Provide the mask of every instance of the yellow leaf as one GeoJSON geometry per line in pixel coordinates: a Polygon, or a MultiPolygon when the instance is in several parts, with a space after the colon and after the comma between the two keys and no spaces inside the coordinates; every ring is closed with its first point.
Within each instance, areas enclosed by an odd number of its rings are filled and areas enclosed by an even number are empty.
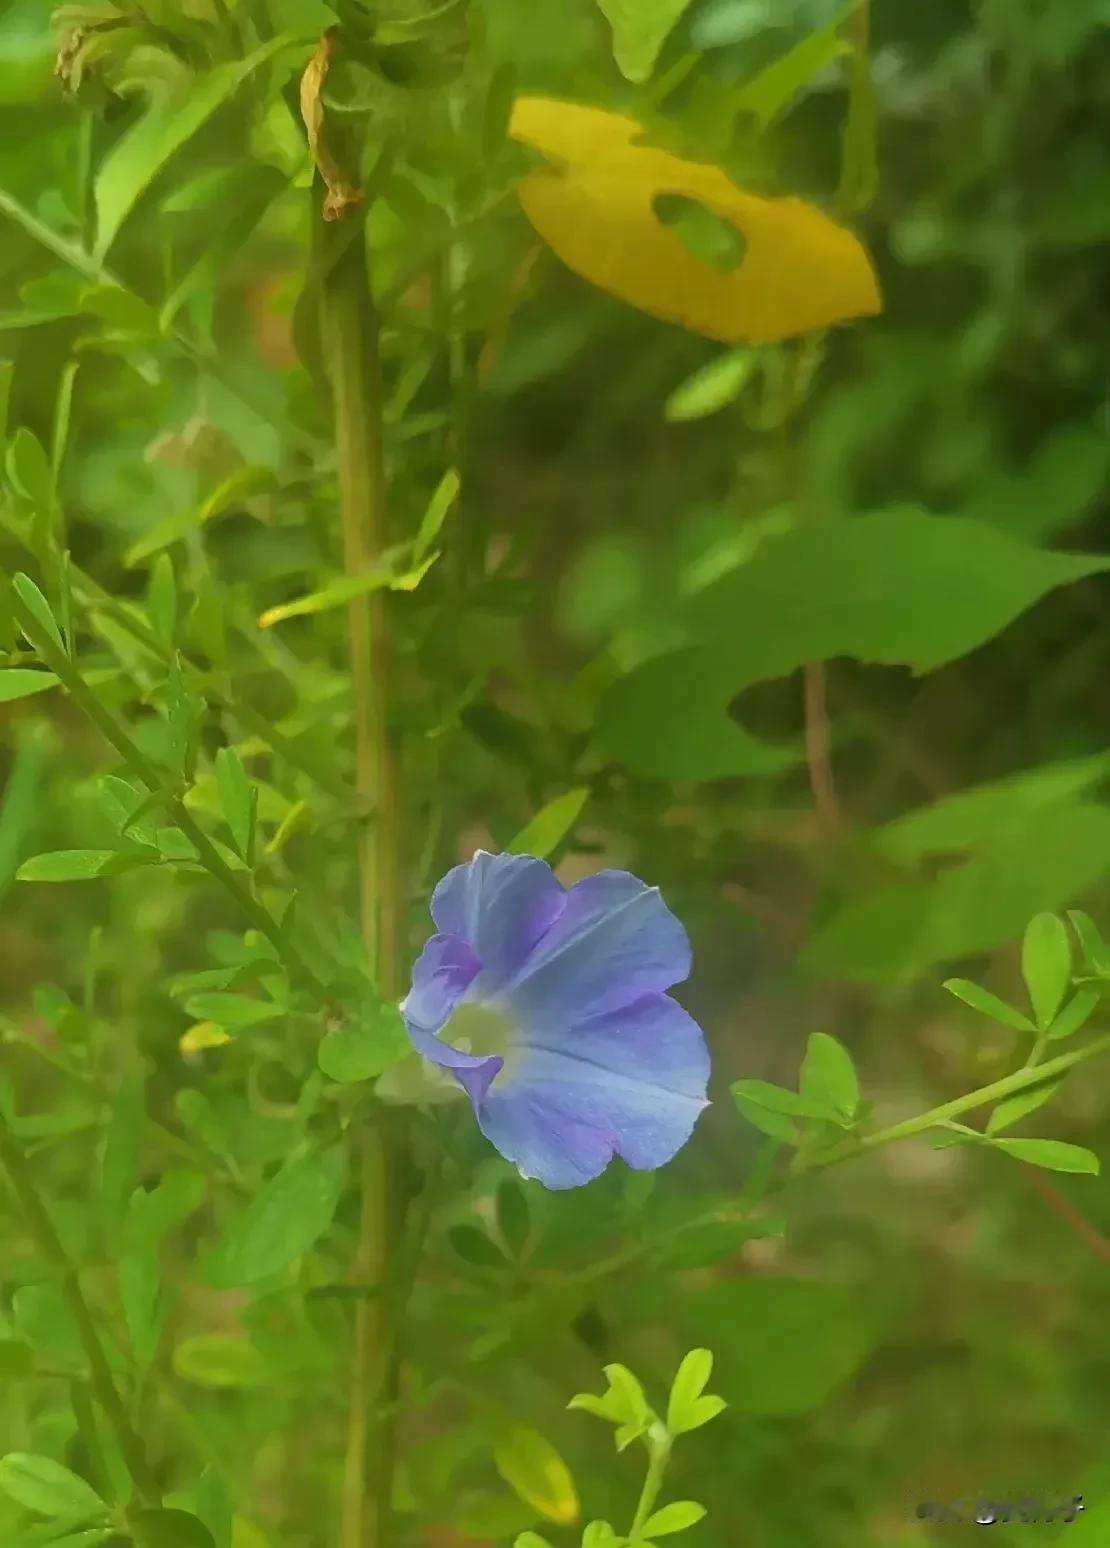
{"type": "Polygon", "coordinates": [[[494,1463],[500,1475],[518,1497],[546,1519],[564,1525],[572,1524],[578,1519],[579,1503],[572,1475],[559,1453],[542,1435],[532,1429],[518,1428],[511,1431],[494,1450],[494,1463]]]}
{"type": "Polygon", "coordinates": [[[881,304],[876,277],[866,251],[854,234],[797,197],[767,198],[742,191],[717,167],[681,158],[643,143],[647,131],[635,119],[552,99],[518,98],[509,132],[560,165],[528,174],[516,185],[522,208],[537,231],[568,267],[598,287],[656,317],[727,343],[765,343],[821,329],[834,323],[879,312],[881,304]],[[747,248],[737,269],[723,273],[696,258],[679,236],[660,222],[655,202],[668,194],[693,200],[742,234],[747,248]]]}
{"type": "Polygon", "coordinates": [[[229,1034],[224,1029],[209,1021],[193,1024],[179,1039],[179,1048],[181,1053],[187,1055],[209,1048],[220,1046],[231,1041],[229,1034]]]}

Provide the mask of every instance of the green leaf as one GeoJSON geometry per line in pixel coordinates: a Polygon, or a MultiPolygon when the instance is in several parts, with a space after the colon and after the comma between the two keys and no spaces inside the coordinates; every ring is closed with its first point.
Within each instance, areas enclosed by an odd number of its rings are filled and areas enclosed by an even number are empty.
{"type": "Polygon", "coordinates": [[[320,1068],[329,1078],[344,1085],[378,1077],[412,1052],[412,1045],[397,1006],[369,1002],[353,1011],[343,1024],[328,1031],[318,1046],[317,1059],[320,1068]]]}
{"type": "Polygon", "coordinates": [[[278,1273],[309,1249],[330,1226],[339,1199],[343,1176],[343,1151],[337,1146],[322,1153],[303,1156],[288,1163],[261,1187],[239,1217],[226,1228],[208,1273],[209,1282],[219,1289],[252,1284],[278,1273]]]}
{"type": "Polygon", "coordinates": [[[832,61],[849,51],[849,46],[832,26],[808,34],[784,55],[772,62],[739,89],[732,99],[736,108],[753,116],[760,133],[764,133],[773,121],[785,111],[832,61]]]}
{"type": "Polygon", "coordinates": [[[413,546],[413,563],[418,566],[430,550],[451,507],[457,499],[460,491],[460,475],[453,467],[445,473],[433,494],[423,515],[413,546]]]}
{"type": "Polygon", "coordinates": [[[130,1517],[138,1533],[138,1539],[143,1548],[215,1548],[215,1541],[209,1529],[194,1515],[181,1509],[154,1508],[137,1511],[130,1517]]]}
{"type": "Polygon", "coordinates": [[[1019,1031],[1032,1032],[1036,1030],[1031,1021],[985,988],[963,979],[949,979],[942,985],[944,989],[971,1007],[992,1019],[1019,1031]]]}
{"type": "Polygon", "coordinates": [[[670,394],[664,405],[664,419],[673,423],[697,420],[715,413],[735,401],[753,374],[760,360],[760,354],[754,349],[743,347],[723,352],[691,375],[670,394]]]}
{"type": "Polygon", "coordinates": [[[649,79],[666,38],[690,4],[692,0],[598,0],[601,10],[612,28],[614,56],[623,75],[632,82],[641,83],[649,79]]]}
{"type": "Polygon", "coordinates": [[[232,747],[221,747],[216,754],[215,769],[222,810],[239,854],[249,863],[255,819],[255,799],[250,782],[238,753],[232,747]]]}
{"type": "Polygon", "coordinates": [[[801,1073],[800,1086],[801,1095],[833,1108],[846,1122],[854,1119],[859,1105],[859,1081],[851,1055],[836,1039],[825,1033],[810,1034],[801,1073]]]}
{"type": "Polygon", "coordinates": [[[604,1520],[595,1520],[586,1525],[582,1533],[581,1548],[616,1548],[629,1540],[619,1536],[609,1522],[604,1520]]]}
{"type": "Polygon", "coordinates": [[[1024,935],[1022,953],[1022,970],[1039,1029],[1043,1032],[1052,1021],[1062,1002],[1070,981],[1071,967],[1070,941],[1063,921],[1054,914],[1044,912],[1031,919],[1024,935]]]}
{"type": "Polygon", "coordinates": [[[666,1422],[668,1430],[673,1434],[682,1433],[687,1427],[685,1422],[693,1405],[703,1393],[712,1371],[713,1357],[711,1352],[704,1348],[696,1348],[689,1351],[683,1359],[673,1380],[669,1397],[666,1422]]]}
{"type": "Polygon", "coordinates": [[[731,1083],[730,1090],[735,1097],[777,1113],[832,1122],[839,1122],[839,1116],[828,1100],[818,1098],[811,1094],[796,1092],[759,1079],[743,1079],[731,1083]]]}
{"type": "MultiPolygon", "coordinates": [[[[62,637],[52,611],[44,595],[29,577],[19,572],[12,578],[12,589],[42,630],[59,651],[65,654],[65,648],[62,637]]],[[[31,643],[37,646],[37,641],[32,638],[31,643]]]]}
{"type": "Polygon", "coordinates": [[[909,980],[934,964],[991,950],[1013,940],[1037,911],[1057,908],[1103,879],[1110,860],[1110,808],[1084,803],[1046,811],[1026,828],[1008,830],[963,864],[944,869],[935,880],[880,885],[831,913],[815,930],[800,956],[808,973],[869,982],[896,983],[909,980]]]}
{"type": "Polygon", "coordinates": [[[578,1519],[579,1505],[574,1480],[564,1460],[554,1446],[535,1430],[517,1426],[494,1448],[493,1459],[498,1473],[519,1498],[547,1520],[568,1526],[578,1519]]]}
{"type": "Polygon", "coordinates": [[[193,1336],[179,1344],[173,1354],[173,1369],[182,1379],[206,1388],[242,1390],[269,1385],[273,1379],[269,1366],[257,1348],[244,1339],[220,1333],[193,1336]]]}
{"type": "Polygon", "coordinates": [[[692,1501],[675,1501],[654,1512],[643,1525],[640,1531],[641,1536],[650,1538],[671,1534],[688,1529],[706,1516],[705,1508],[699,1503],[692,1501]]]}
{"type": "Polygon", "coordinates": [[[993,1135],[1012,1125],[1031,1112],[1036,1110],[1050,1100],[1062,1082],[1062,1076],[1031,1087],[999,1102],[992,1112],[986,1127],[987,1136],[993,1135]]]}
{"type": "Polygon", "coordinates": [[[94,879],[106,875],[119,874],[138,865],[153,863],[156,857],[145,858],[111,850],[66,850],[46,853],[30,858],[21,865],[16,873],[16,879],[31,882],[65,882],[94,879]]]}
{"type": "Polygon", "coordinates": [[[988,524],[897,508],[877,513],[832,518],[767,536],[749,560],[684,600],[676,619],[655,618],[654,628],[679,627],[697,643],[649,659],[615,682],[602,702],[597,729],[604,751],[641,775],[668,780],[709,780],[770,771],[803,761],[802,742],[777,746],[755,738],[730,717],[729,708],[739,691],[753,683],[783,677],[809,662],[837,656],[928,671],[962,656],[996,634],[1053,587],[1108,569],[1110,558],[1042,551],[988,524]],[[681,735],[659,735],[660,727],[681,727],[681,735]]]}
{"type": "Polygon", "coordinates": [[[1075,930],[1087,962],[1093,972],[1100,976],[1110,977],[1110,949],[1103,940],[1097,927],[1089,915],[1080,911],[1069,911],[1068,917],[1075,930]]]}
{"type": "Polygon", "coordinates": [[[40,442],[30,429],[22,425],[16,432],[7,448],[6,465],[9,477],[19,492],[41,509],[50,510],[53,505],[53,478],[49,460],[40,442]]]}
{"type": "Polygon", "coordinates": [[[516,834],[507,847],[507,853],[527,854],[540,859],[546,858],[574,827],[589,797],[589,787],[575,787],[550,801],[516,834]]]}
{"type": "Polygon", "coordinates": [[[242,59],[218,65],[201,78],[183,98],[154,106],[114,144],[101,163],[95,179],[94,192],[97,221],[96,261],[103,261],[130,210],[172,155],[183,146],[254,71],[291,43],[290,35],[281,35],[270,40],[242,59]]]}
{"type": "Polygon", "coordinates": [[[1099,1158],[1089,1150],[1073,1144],[1058,1141],[1038,1139],[1002,1139],[990,1141],[994,1147],[1005,1151],[1017,1159],[1042,1168],[1069,1173],[1098,1174],[1100,1170],[1099,1158]]]}
{"type": "Polygon", "coordinates": [[[1059,1040],[1073,1035],[1085,1024],[1102,1000],[1102,995],[1096,990],[1080,990],[1060,1011],[1047,1029],[1045,1035],[1050,1040],[1059,1040]]]}
{"type": "Polygon", "coordinates": [[[186,1013],[198,1021],[211,1021],[230,1031],[246,1029],[286,1015],[286,1011],[280,1005],[251,998],[245,995],[213,992],[194,995],[185,1002],[186,1013]]]}
{"type": "Polygon", "coordinates": [[[152,569],[147,594],[147,611],[159,639],[168,647],[172,648],[175,637],[178,608],[176,584],[172,559],[169,554],[164,552],[159,554],[152,569]]]}
{"type": "Polygon", "coordinates": [[[338,577],[323,588],[289,602],[272,607],[263,612],[258,619],[259,627],[266,628],[292,617],[313,615],[347,605],[354,598],[378,590],[387,589],[413,591],[439,557],[437,551],[408,571],[399,573],[393,569],[382,568],[363,575],[338,577]]]}
{"type": "Polygon", "coordinates": [[[59,680],[53,673],[34,669],[11,668],[0,671],[0,704],[32,696],[56,686],[59,680]]]}
{"type": "Polygon", "coordinates": [[[684,1415],[683,1432],[688,1432],[703,1426],[724,1411],[727,1405],[724,1399],[715,1395],[707,1395],[696,1399],[690,1404],[684,1415]]]}
{"type": "Polygon", "coordinates": [[[898,863],[911,864],[931,855],[944,855],[967,850],[983,842],[995,839],[1005,830],[1026,829],[1041,812],[1053,807],[1065,806],[1105,779],[1110,770],[1110,754],[1102,753],[1092,757],[1044,765],[1001,780],[975,786],[916,809],[872,832],[870,840],[880,852],[898,863]]]}
{"type": "Polygon", "coordinates": [[[26,1509],[51,1518],[73,1520],[105,1516],[107,1505],[87,1482],[67,1468],[46,1457],[23,1453],[9,1453],[0,1459],[0,1490],[26,1509]]]}
{"type": "Polygon", "coordinates": [[[513,1548],[553,1548],[548,1540],[533,1531],[528,1530],[518,1534],[514,1540],[513,1548]]]}
{"type": "Polygon", "coordinates": [[[776,1111],[733,1091],[733,1095],[739,1110],[749,1123],[768,1136],[797,1148],[800,1143],[800,1134],[793,1120],[783,1113],[776,1111]]]}

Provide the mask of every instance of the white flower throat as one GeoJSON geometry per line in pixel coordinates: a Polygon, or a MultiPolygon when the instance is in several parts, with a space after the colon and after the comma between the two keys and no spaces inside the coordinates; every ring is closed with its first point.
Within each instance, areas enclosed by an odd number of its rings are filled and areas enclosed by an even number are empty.
{"type": "Polygon", "coordinates": [[[443,1041],[464,1052],[482,1056],[495,1055],[503,1057],[506,1063],[495,1079],[500,1082],[508,1071],[510,1059],[516,1045],[516,1027],[511,1017],[502,1009],[487,1003],[463,1002],[454,1011],[439,1035],[443,1041]]]}

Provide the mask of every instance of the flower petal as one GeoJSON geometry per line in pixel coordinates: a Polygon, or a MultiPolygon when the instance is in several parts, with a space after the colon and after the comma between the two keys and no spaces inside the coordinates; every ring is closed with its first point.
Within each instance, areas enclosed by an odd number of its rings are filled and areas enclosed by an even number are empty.
{"type": "Polygon", "coordinates": [[[457,936],[440,933],[428,939],[414,966],[410,991],[400,1008],[405,1020],[432,1032],[439,1030],[447,1021],[458,1002],[470,986],[480,970],[482,962],[467,942],[457,936]]]}
{"type": "Polygon", "coordinates": [[[526,1087],[515,1082],[503,1092],[493,1092],[475,1107],[481,1130],[501,1154],[514,1163],[526,1179],[536,1179],[550,1189],[563,1190],[583,1185],[600,1175],[612,1158],[615,1139],[600,1112],[579,1112],[573,1102],[565,1101],[561,1087],[526,1087]]]}
{"type": "Polygon", "coordinates": [[[702,1032],[690,1016],[669,996],[653,993],[622,1009],[589,1019],[540,1044],[525,1037],[510,1082],[492,1088],[477,1110],[480,1126],[497,1149],[526,1173],[552,1188],[575,1187],[599,1174],[614,1152],[635,1169],[655,1169],[666,1163],[688,1139],[706,1103],[709,1058],[702,1032]]]}
{"type": "Polygon", "coordinates": [[[582,1021],[586,1017],[627,1005],[647,994],[662,992],[690,975],[691,947],[684,927],[666,906],[658,892],[627,872],[607,869],[577,883],[568,890],[564,907],[504,992],[526,1025],[557,1030],[582,1021]]]}
{"type": "Polygon", "coordinates": [[[520,968],[537,942],[561,914],[569,896],[546,863],[526,855],[492,854],[478,849],[470,861],[452,869],[437,885],[431,901],[432,916],[438,930],[460,937],[474,950],[482,964],[481,982],[475,985],[475,994],[488,995],[520,968]]]}

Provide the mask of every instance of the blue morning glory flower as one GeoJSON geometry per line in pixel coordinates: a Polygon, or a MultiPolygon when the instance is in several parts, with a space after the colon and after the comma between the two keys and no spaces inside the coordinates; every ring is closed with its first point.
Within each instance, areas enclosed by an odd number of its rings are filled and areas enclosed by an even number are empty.
{"type": "Polygon", "coordinates": [[[435,888],[430,909],[437,930],[415,964],[411,990],[400,1007],[413,1045],[426,1059],[450,1072],[469,1097],[484,1135],[522,1174],[556,1190],[579,1186],[597,1177],[616,1154],[634,1169],[660,1168],[686,1141],[705,1106],[710,1059],[700,1027],[665,991],[688,976],[692,959],[686,931],[654,889],[625,871],[605,870],[565,889],[545,862],[529,856],[479,852],[447,873],[435,888]]]}

